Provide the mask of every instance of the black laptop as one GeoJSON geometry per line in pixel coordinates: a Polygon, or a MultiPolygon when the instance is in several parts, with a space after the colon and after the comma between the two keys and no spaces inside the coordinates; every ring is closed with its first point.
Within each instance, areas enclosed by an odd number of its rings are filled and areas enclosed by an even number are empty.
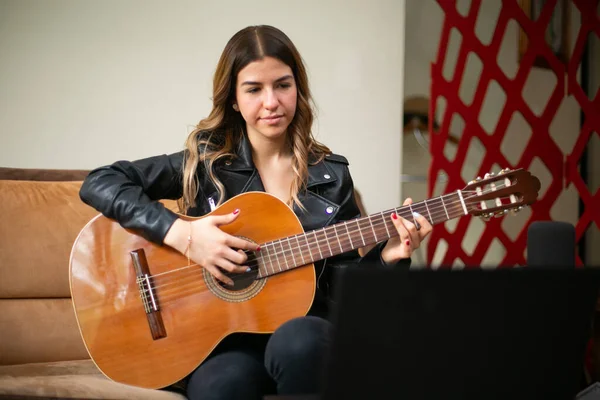
{"type": "Polygon", "coordinates": [[[335,327],[333,346],[328,361],[322,400],[353,399],[474,399],[481,400],[504,399],[574,399],[582,384],[584,356],[600,284],[600,271],[594,269],[552,270],[525,268],[486,270],[471,268],[463,270],[403,270],[372,267],[347,269],[341,274],[337,285],[336,304],[332,317],[335,327]]]}

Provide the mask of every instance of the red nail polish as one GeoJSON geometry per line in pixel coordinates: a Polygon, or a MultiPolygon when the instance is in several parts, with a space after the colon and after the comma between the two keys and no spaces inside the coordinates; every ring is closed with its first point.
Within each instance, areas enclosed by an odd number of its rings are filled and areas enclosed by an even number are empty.
{"type": "Polygon", "coordinates": [[[240,210],[238,209],[234,210],[233,213],[234,215],[238,214],[240,210]]]}
{"type": "Polygon", "coordinates": [[[396,213],[392,213],[392,218],[395,220],[399,219],[398,218],[396,213]]]}
{"type": "Polygon", "coordinates": [[[410,241],[408,240],[406,240],[405,244],[407,245],[405,246],[410,246],[410,241]]]}
{"type": "Polygon", "coordinates": [[[261,248],[259,245],[256,250],[256,251],[260,251],[261,249],[261,248]]]}

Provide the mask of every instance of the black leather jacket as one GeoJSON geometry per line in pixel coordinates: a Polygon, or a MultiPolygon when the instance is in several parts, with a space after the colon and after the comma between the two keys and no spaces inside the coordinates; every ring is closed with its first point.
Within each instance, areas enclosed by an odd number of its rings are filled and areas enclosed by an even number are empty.
{"type": "MultiPolygon", "coordinates": [[[[161,245],[164,237],[178,216],[156,200],[163,199],[179,199],[182,195],[182,167],[184,151],[172,154],[156,156],[134,161],[121,161],[92,170],[84,181],[80,191],[81,200],[106,216],[119,222],[123,227],[134,230],[147,239],[161,245]]],[[[353,183],[349,172],[347,158],[331,153],[322,161],[308,167],[307,191],[298,195],[307,212],[294,208],[305,232],[361,216],[354,198],[353,183]]],[[[264,190],[259,174],[253,164],[249,142],[244,136],[237,148],[237,158],[220,162],[215,167],[215,172],[225,187],[225,200],[243,192],[264,190]]],[[[317,291],[312,314],[322,314],[327,312],[327,304],[331,299],[335,270],[353,264],[368,262],[384,266],[380,254],[384,242],[374,247],[365,257],[361,258],[356,250],[315,263],[317,278],[317,291]]],[[[195,205],[186,214],[196,217],[204,215],[211,211],[211,204],[218,201],[217,189],[202,171],[203,166],[198,170],[199,190],[195,205]]],[[[398,263],[406,267],[410,266],[410,258],[398,263]]]]}

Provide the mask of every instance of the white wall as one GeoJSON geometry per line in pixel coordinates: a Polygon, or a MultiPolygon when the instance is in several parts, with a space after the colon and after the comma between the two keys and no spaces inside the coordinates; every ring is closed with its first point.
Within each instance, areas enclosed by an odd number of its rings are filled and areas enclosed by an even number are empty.
{"type": "Polygon", "coordinates": [[[349,158],[356,186],[361,190],[366,207],[374,212],[400,205],[401,138],[404,54],[404,0],[343,0],[287,2],[268,0],[245,1],[203,0],[156,1],[0,0],[0,119],[1,129],[0,166],[36,168],[91,168],[120,159],[132,159],[180,150],[188,132],[210,110],[211,80],[218,57],[227,40],[239,29],[252,24],[272,24],[286,32],[295,43],[306,60],[319,113],[315,128],[319,140],[349,158]]]}

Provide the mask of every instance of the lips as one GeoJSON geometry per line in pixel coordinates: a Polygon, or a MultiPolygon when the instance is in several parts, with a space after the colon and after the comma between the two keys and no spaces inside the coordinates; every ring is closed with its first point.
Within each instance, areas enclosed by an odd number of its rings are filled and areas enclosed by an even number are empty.
{"type": "Polygon", "coordinates": [[[261,118],[261,119],[269,121],[270,120],[276,120],[281,118],[283,116],[281,115],[274,115],[266,117],[261,118]]]}
{"type": "Polygon", "coordinates": [[[283,116],[281,115],[272,115],[274,116],[270,116],[261,118],[261,120],[270,125],[274,125],[278,123],[282,120],[283,116]]]}

